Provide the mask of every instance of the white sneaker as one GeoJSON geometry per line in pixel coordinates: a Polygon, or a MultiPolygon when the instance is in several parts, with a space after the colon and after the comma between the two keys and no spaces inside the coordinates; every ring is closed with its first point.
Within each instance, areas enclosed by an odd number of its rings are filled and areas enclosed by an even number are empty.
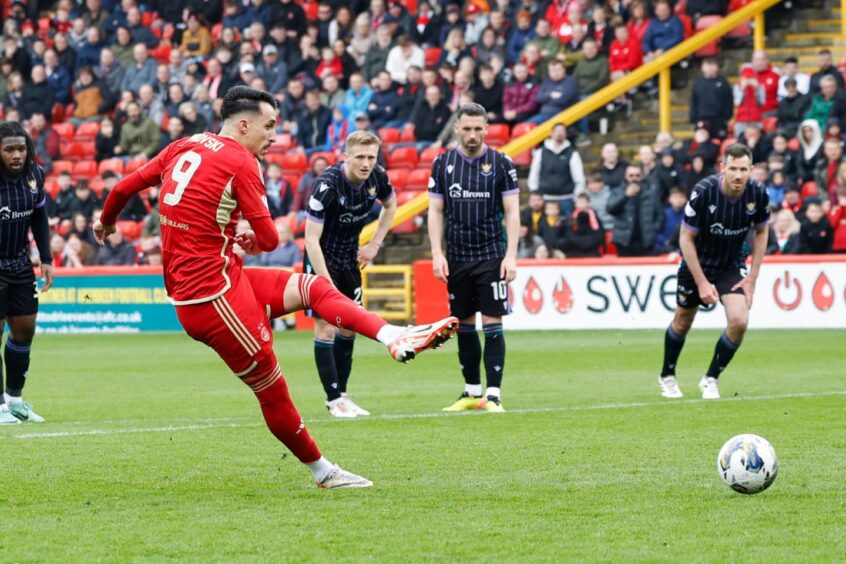
{"type": "Polygon", "coordinates": [[[344,398],[338,398],[338,399],[326,402],[327,409],[330,416],[337,418],[355,418],[358,416],[347,403],[344,398]]]}
{"type": "Polygon", "coordinates": [[[659,376],[658,381],[662,396],[666,398],[675,399],[682,398],[683,394],[678,385],[675,376],[669,376],[663,377],[659,376]]]}
{"type": "Polygon", "coordinates": [[[346,394],[342,394],[342,398],[348,409],[349,409],[358,416],[367,416],[371,415],[371,413],[358,405],[346,394]]]}
{"type": "Polygon", "coordinates": [[[344,470],[338,466],[336,464],[326,477],[321,481],[317,483],[318,487],[323,489],[344,488],[359,488],[372,487],[373,483],[365,478],[344,470]]]}
{"type": "Polygon", "coordinates": [[[702,392],[702,399],[720,399],[720,396],[717,379],[712,377],[703,376],[699,383],[699,388],[702,392]]]}
{"type": "Polygon", "coordinates": [[[21,424],[21,421],[16,417],[10,413],[8,406],[4,403],[5,404],[0,404],[0,425],[8,425],[21,424]]]}

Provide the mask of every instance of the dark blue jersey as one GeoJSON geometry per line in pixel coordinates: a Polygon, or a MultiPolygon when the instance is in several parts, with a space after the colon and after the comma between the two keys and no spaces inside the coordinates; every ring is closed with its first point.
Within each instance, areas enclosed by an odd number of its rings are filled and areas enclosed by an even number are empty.
{"type": "Polygon", "coordinates": [[[447,260],[462,262],[473,262],[503,258],[505,251],[505,239],[502,221],[504,213],[502,200],[503,196],[518,194],[517,176],[512,161],[508,156],[486,147],[480,156],[470,159],[458,149],[451,150],[437,157],[433,163],[432,176],[429,185],[429,197],[444,199],[445,239],[447,260]]]}
{"type": "Polygon", "coordinates": [[[698,235],[694,239],[699,261],[706,274],[739,267],[745,263],[744,243],[749,231],[766,225],[770,220],[769,200],[766,189],[760,183],[750,180],[744,192],[736,199],[729,199],[721,189],[723,175],[711,175],[695,185],[688,203],[685,208],[683,223],[684,227],[698,235]]]}
{"type": "Polygon", "coordinates": [[[327,267],[334,270],[347,270],[357,268],[357,256],[359,236],[368,219],[370,211],[377,199],[383,202],[393,197],[393,189],[384,168],[377,165],[367,180],[361,184],[353,185],[348,181],[342,162],[329,167],[314,180],[307,208],[307,218],[324,226],[320,244],[327,267]]]}
{"type": "Polygon", "coordinates": [[[34,171],[13,175],[6,172],[0,176],[0,271],[14,272],[31,266],[28,253],[29,243],[29,233],[35,211],[43,212],[42,208],[47,204],[43,172],[39,165],[34,171]]]}

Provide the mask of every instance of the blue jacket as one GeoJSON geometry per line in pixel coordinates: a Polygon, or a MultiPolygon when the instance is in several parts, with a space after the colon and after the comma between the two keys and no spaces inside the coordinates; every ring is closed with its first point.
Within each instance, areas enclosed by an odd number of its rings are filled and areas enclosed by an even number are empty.
{"type": "Polygon", "coordinates": [[[156,76],[157,62],[152,58],[148,58],[139,70],[135,62],[130,65],[121,83],[121,90],[131,90],[137,94],[141,86],[145,84],[152,85],[156,83],[156,76]]]}
{"type": "Polygon", "coordinates": [[[507,56],[507,64],[510,65],[516,64],[519,60],[525,44],[536,36],[534,29],[530,28],[524,31],[515,28],[512,33],[507,43],[507,48],[506,52],[507,56]]]}
{"type": "Polygon", "coordinates": [[[376,107],[367,111],[372,122],[379,121],[383,122],[393,120],[397,110],[398,94],[393,90],[382,92],[375,92],[372,97],[370,104],[376,107]]]}
{"type": "Polygon", "coordinates": [[[664,224],[663,229],[656,234],[655,245],[655,252],[662,253],[677,251],[679,248],[671,248],[678,245],[673,245],[674,239],[677,241],[676,234],[680,228],[683,218],[684,212],[684,208],[676,212],[669,204],[664,210],[664,224]]]}
{"type": "Polygon", "coordinates": [[[349,115],[353,115],[357,112],[367,112],[374,93],[372,89],[367,86],[363,86],[360,94],[357,95],[352,88],[347,90],[344,101],[344,105],[349,115]]]}
{"type": "Polygon", "coordinates": [[[559,113],[579,101],[579,89],[577,81],[572,76],[568,76],[557,82],[547,79],[542,83],[537,96],[537,101],[540,106],[539,114],[551,116],[559,113]],[[552,96],[557,92],[561,95],[557,97],[552,96]]]}
{"type": "Polygon", "coordinates": [[[684,30],[681,22],[674,14],[664,22],[654,18],[650,23],[643,38],[643,52],[647,53],[655,51],[659,49],[666,51],[670,49],[683,41],[684,37],[684,30]]]}
{"type": "Polygon", "coordinates": [[[60,65],[47,75],[47,81],[55,95],[55,101],[64,105],[68,104],[71,100],[70,92],[71,88],[71,78],[69,73],[64,66],[60,65]]]}

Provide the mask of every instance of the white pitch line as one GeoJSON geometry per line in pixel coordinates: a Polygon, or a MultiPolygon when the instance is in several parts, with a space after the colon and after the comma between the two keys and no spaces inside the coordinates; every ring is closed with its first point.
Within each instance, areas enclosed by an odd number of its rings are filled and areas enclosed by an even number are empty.
{"type": "MultiPolygon", "coordinates": [[[[98,436],[135,433],[151,433],[199,430],[217,428],[241,428],[263,426],[261,422],[230,423],[216,423],[209,419],[201,419],[210,423],[200,424],[158,426],[121,429],[98,429],[79,431],[63,431],[36,433],[24,433],[13,436],[18,439],[59,438],[85,436],[98,436]]],[[[669,407],[683,405],[714,403],[714,400],[688,399],[688,400],[620,403],[517,409],[509,410],[506,414],[529,414],[623,409],[649,407],[669,407]]],[[[829,392],[812,392],[757,396],[724,398],[722,402],[756,401],[839,396],[846,396],[846,391],[831,391],[829,392]]],[[[402,420],[464,416],[483,415],[484,412],[473,412],[453,413],[435,412],[412,414],[388,414],[365,417],[356,421],[381,420],[402,420]]],[[[309,424],[340,423],[339,419],[321,419],[305,420],[309,424]]],[[[232,418],[221,418],[221,421],[231,421],[232,418]]],[[[350,424],[346,420],[343,424],[350,424]]]]}

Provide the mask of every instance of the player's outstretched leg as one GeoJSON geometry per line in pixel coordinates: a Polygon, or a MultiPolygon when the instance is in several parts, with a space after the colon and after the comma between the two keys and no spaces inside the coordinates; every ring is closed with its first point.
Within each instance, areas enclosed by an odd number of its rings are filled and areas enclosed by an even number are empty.
{"type": "Polygon", "coordinates": [[[369,312],[342,294],[325,277],[310,275],[296,274],[291,276],[286,286],[284,297],[285,310],[289,312],[299,309],[312,309],[323,319],[337,327],[358,333],[385,344],[393,358],[400,362],[408,362],[424,351],[440,347],[454,334],[458,327],[458,320],[452,316],[433,323],[403,328],[389,324],[378,316],[369,312]]]}
{"type": "Polygon", "coordinates": [[[31,404],[23,400],[22,394],[29,368],[30,360],[30,351],[35,329],[35,315],[9,317],[7,320],[11,331],[4,348],[4,360],[6,371],[6,381],[4,398],[9,414],[22,422],[42,423],[45,419],[33,411],[31,404]]]}
{"type": "Polygon", "coordinates": [[[322,456],[319,449],[309,433],[290,396],[287,385],[277,361],[272,355],[267,355],[257,363],[253,370],[239,376],[253,391],[259,401],[266,424],[272,433],[303,463],[309,467],[319,488],[366,487],[373,486],[369,480],[346,471],[333,464],[322,456]]]}
{"type": "Polygon", "coordinates": [[[458,354],[462,372],[465,382],[465,389],[456,401],[442,410],[448,412],[455,412],[478,409],[480,404],[483,400],[480,372],[480,365],[482,358],[482,348],[477,334],[475,315],[469,318],[463,319],[458,329],[458,354]]]}
{"type": "Polygon", "coordinates": [[[685,308],[678,306],[672,322],[665,333],[664,344],[664,353],[661,373],[658,379],[659,387],[662,397],[673,399],[683,398],[683,394],[677,383],[676,374],[676,367],[686,339],[686,335],[689,331],[698,308],[685,308]]]}
{"type": "Polygon", "coordinates": [[[743,340],[748,322],[748,308],[745,296],[738,294],[726,294],[721,297],[727,317],[727,328],[721,335],[716,344],[712,360],[706,374],[700,381],[699,385],[703,399],[720,399],[718,384],[718,380],[721,374],[731,361],[743,340]]]}

